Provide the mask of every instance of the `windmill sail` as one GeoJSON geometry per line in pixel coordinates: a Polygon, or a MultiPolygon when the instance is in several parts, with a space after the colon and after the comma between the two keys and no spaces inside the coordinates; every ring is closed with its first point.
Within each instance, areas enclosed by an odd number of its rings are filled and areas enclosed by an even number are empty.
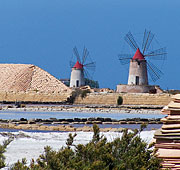
{"type": "Polygon", "coordinates": [[[131,58],[132,58],[133,55],[131,54],[119,54],[118,57],[122,65],[128,64],[129,63],[131,58]]]}
{"type": "Polygon", "coordinates": [[[158,80],[158,78],[159,80],[162,75],[163,75],[162,71],[149,61],[148,63],[147,61],[147,67],[149,74],[151,77],[151,78],[154,82],[158,80]]]}
{"type": "Polygon", "coordinates": [[[82,69],[83,75],[84,76],[89,79],[93,77],[92,76],[94,73],[96,67],[96,63],[92,61],[91,56],[90,58],[89,52],[85,46],[82,52],[82,55],[80,56],[77,48],[75,46],[73,49],[73,55],[71,60],[70,63],[71,68],[82,69]]]}
{"type": "Polygon", "coordinates": [[[167,56],[166,48],[164,48],[166,47],[162,48],[152,51],[145,55],[145,57],[149,57],[149,59],[160,60],[165,60],[167,56]]]}
{"type": "Polygon", "coordinates": [[[145,30],[143,40],[142,47],[143,53],[142,51],[143,55],[148,49],[154,37],[154,34],[150,33],[152,32],[150,31],[145,30]]]}
{"type": "Polygon", "coordinates": [[[81,62],[80,56],[76,47],[74,47],[73,50],[75,56],[76,56],[78,62],[79,60],[80,64],[81,62]]]}
{"type": "Polygon", "coordinates": [[[92,63],[88,63],[84,65],[83,66],[89,70],[95,71],[96,64],[94,63],[96,62],[90,62],[92,63]]]}
{"type": "MultiPolygon", "coordinates": [[[[132,49],[136,52],[134,55],[130,54],[123,53],[118,55],[118,57],[122,65],[124,65],[130,63],[130,66],[134,64],[131,63],[131,61],[138,62],[138,66],[140,63],[144,63],[141,65],[145,65],[142,67],[146,68],[145,67],[147,68],[145,72],[148,72],[152,80],[155,81],[159,79],[163,74],[161,70],[151,62],[149,61],[152,60],[165,60],[167,56],[166,48],[161,48],[150,51],[150,46],[153,47],[154,34],[149,31],[145,30],[144,33],[142,41],[142,48],[140,49],[135,39],[130,31],[125,35],[124,39],[132,49]]],[[[132,80],[128,80],[128,84],[132,84],[131,83],[135,84],[137,83],[130,81],[132,80]]],[[[131,79],[134,80],[139,77],[138,75],[134,77],[131,79]]],[[[137,72],[138,68],[139,69],[137,65],[137,70],[135,71],[134,69],[134,72],[137,72]]],[[[148,84],[148,81],[144,81],[147,82],[148,84]]],[[[146,76],[146,74],[143,75],[146,76]]],[[[146,79],[145,76],[144,79],[146,79]]]]}
{"type": "Polygon", "coordinates": [[[139,48],[131,32],[129,31],[124,38],[125,40],[134,51],[138,50],[136,49],[139,48]]]}
{"type": "Polygon", "coordinates": [[[82,56],[82,64],[84,64],[85,63],[87,58],[88,58],[89,53],[87,49],[87,48],[84,47],[83,53],[82,56]]]}

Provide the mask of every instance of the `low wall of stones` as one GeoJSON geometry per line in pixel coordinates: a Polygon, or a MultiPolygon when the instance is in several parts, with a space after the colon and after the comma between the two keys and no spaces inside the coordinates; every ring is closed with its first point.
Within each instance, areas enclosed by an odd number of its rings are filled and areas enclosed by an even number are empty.
{"type": "Polygon", "coordinates": [[[79,97],[75,100],[75,104],[90,104],[115,105],[117,104],[117,100],[119,96],[122,96],[124,105],[163,105],[163,106],[168,104],[171,100],[171,97],[172,95],[164,93],[160,94],[139,93],[88,93],[87,96],[83,98],[79,97]]]}
{"type": "Polygon", "coordinates": [[[156,86],[144,85],[129,85],[125,84],[127,85],[121,84],[119,85],[117,85],[117,92],[123,93],[121,92],[128,93],[126,92],[133,93],[148,93],[152,90],[156,90],[155,87],[156,86]]]}
{"type": "MultiPolygon", "coordinates": [[[[88,93],[86,97],[82,98],[81,97],[77,97],[75,101],[75,104],[87,104],[108,105],[115,105],[117,104],[117,100],[119,96],[122,96],[124,105],[166,105],[170,102],[171,98],[171,96],[172,95],[163,93],[164,94],[158,94],[138,93],[88,93]]],[[[28,92],[0,92],[0,102],[6,101],[7,102],[14,102],[18,101],[29,102],[63,102],[67,101],[67,98],[72,94],[68,93],[48,93],[28,92]]]]}
{"type": "Polygon", "coordinates": [[[63,102],[67,100],[67,98],[71,95],[68,93],[46,93],[30,92],[0,92],[0,102],[6,101],[7,102],[14,102],[18,101],[29,102],[63,102]]]}
{"type": "MultiPolygon", "coordinates": [[[[95,124],[109,125],[136,124],[162,124],[162,122],[160,122],[160,119],[151,119],[139,118],[125,119],[119,120],[108,118],[102,118],[98,117],[100,118],[84,118],[64,119],[58,119],[54,118],[46,119],[33,119],[29,120],[22,118],[19,120],[12,120],[0,119],[0,128],[15,129],[30,130],[34,130],[53,131],[93,131],[92,125],[95,124]],[[76,127],[73,125],[78,125],[76,124],[80,124],[84,126],[76,126],[76,127]]],[[[105,127],[100,129],[100,131],[107,132],[111,131],[115,132],[119,132],[123,130],[125,128],[113,127],[105,127]]]]}

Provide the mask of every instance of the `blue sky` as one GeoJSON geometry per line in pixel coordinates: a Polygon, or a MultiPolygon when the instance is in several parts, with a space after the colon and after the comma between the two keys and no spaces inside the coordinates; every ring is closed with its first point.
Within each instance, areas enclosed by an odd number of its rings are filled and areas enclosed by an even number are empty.
{"type": "Polygon", "coordinates": [[[126,84],[128,70],[119,63],[117,55],[121,52],[122,44],[124,43],[123,36],[130,30],[134,33],[143,33],[145,28],[152,31],[161,45],[167,47],[168,57],[164,64],[162,69],[164,76],[154,84],[158,84],[164,89],[180,89],[180,80],[179,76],[180,70],[180,54],[179,50],[180,46],[180,0],[135,0],[47,0],[0,0],[0,63],[24,63],[37,65],[58,78],[69,78],[71,70],[69,66],[69,61],[72,55],[72,48],[76,45],[80,52],[85,45],[88,49],[91,57],[96,63],[96,70],[94,75],[94,79],[99,81],[101,87],[107,87],[115,89],[117,84],[126,84]]]}

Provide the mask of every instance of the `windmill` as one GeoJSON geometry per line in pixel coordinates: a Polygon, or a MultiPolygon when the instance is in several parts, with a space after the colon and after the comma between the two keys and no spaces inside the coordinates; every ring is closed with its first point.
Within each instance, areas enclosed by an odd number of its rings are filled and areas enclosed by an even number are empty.
{"type": "Polygon", "coordinates": [[[92,79],[92,74],[95,70],[95,62],[92,61],[89,55],[89,51],[84,47],[83,51],[81,56],[80,56],[78,51],[76,47],[73,48],[73,53],[72,58],[70,62],[70,67],[72,68],[70,82],[70,87],[78,87],[86,85],[85,83],[85,79],[92,79]]]}
{"type": "Polygon", "coordinates": [[[161,70],[154,64],[153,65],[152,60],[165,60],[167,55],[165,47],[156,49],[152,49],[153,46],[154,34],[149,31],[145,30],[142,42],[142,46],[140,47],[130,31],[125,35],[124,39],[129,46],[135,53],[133,54],[119,54],[119,59],[122,65],[124,65],[130,63],[129,68],[128,85],[148,85],[148,74],[154,82],[158,80],[163,74],[161,70]]]}

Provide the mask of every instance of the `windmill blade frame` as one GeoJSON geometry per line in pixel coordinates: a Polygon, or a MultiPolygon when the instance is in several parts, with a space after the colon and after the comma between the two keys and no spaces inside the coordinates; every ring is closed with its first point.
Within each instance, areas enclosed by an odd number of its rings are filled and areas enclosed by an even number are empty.
{"type": "Polygon", "coordinates": [[[119,54],[118,57],[122,65],[128,64],[132,58],[133,55],[131,54],[119,54]]]}
{"type": "Polygon", "coordinates": [[[76,45],[73,49],[74,54],[79,62],[81,63],[81,59],[78,51],[76,47],[76,45]]]}
{"type": "Polygon", "coordinates": [[[143,40],[142,47],[143,53],[142,51],[143,54],[148,50],[151,43],[154,37],[154,34],[151,33],[151,31],[147,31],[145,28],[143,40]]]}
{"type": "Polygon", "coordinates": [[[75,62],[71,61],[69,63],[71,68],[73,68],[75,64],[75,62]]]}
{"type": "Polygon", "coordinates": [[[145,55],[143,55],[149,59],[160,60],[165,60],[167,57],[166,47],[165,47],[152,51],[145,55]]]}
{"type": "Polygon", "coordinates": [[[131,32],[129,31],[124,38],[124,39],[134,51],[138,50],[136,49],[139,48],[131,32]]]}
{"type": "Polygon", "coordinates": [[[88,63],[84,65],[83,66],[87,69],[93,71],[95,71],[96,65],[96,63],[94,62],[90,62],[92,63],[88,63]]]}
{"type": "Polygon", "coordinates": [[[89,79],[90,80],[94,79],[92,77],[87,70],[84,70],[84,74],[85,78],[89,79]]]}
{"type": "Polygon", "coordinates": [[[73,68],[76,62],[73,60],[73,57],[74,59],[73,54],[69,62],[70,67],[73,68]]]}
{"type": "Polygon", "coordinates": [[[89,50],[88,52],[87,48],[84,47],[82,57],[82,63],[84,66],[84,62],[85,63],[87,58],[89,55],[89,50]]]}
{"type": "Polygon", "coordinates": [[[148,74],[150,75],[152,81],[154,82],[158,80],[160,78],[157,78],[154,74],[154,73],[151,68],[150,68],[148,64],[147,65],[148,74]]]}
{"type": "Polygon", "coordinates": [[[160,78],[163,74],[161,70],[158,68],[156,67],[158,66],[156,66],[149,61],[148,63],[147,61],[147,67],[149,75],[150,73],[151,78],[154,82],[158,80],[159,78],[160,80],[160,78]]]}

